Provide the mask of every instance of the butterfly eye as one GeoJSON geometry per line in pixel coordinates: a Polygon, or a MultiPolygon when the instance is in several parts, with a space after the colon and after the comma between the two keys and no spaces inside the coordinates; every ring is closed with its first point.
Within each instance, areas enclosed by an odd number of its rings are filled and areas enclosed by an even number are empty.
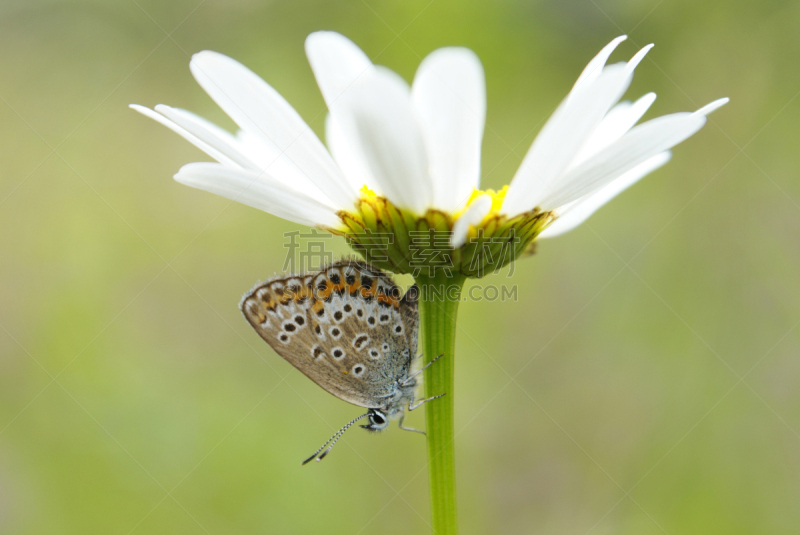
{"type": "Polygon", "coordinates": [[[352,372],[355,377],[361,377],[363,374],[365,369],[363,365],[359,364],[357,364],[352,368],[352,372]]]}
{"type": "Polygon", "coordinates": [[[380,356],[379,352],[374,348],[370,348],[368,352],[369,356],[373,359],[378,359],[380,356]]]}
{"type": "Polygon", "coordinates": [[[340,359],[344,358],[345,354],[344,350],[338,347],[337,347],[332,350],[332,354],[333,358],[337,360],[342,360],[340,359]]]}
{"type": "Polygon", "coordinates": [[[387,422],[386,417],[381,413],[376,411],[371,413],[369,418],[371,423],[376,426],[382,427],[386,426],[387,422]]]}
{"type": "Polygon", "coordinates": [[[388,343],[383,343],[382,347],[381,348],[383,352],[388,352],[390,348],[388,343]]]}

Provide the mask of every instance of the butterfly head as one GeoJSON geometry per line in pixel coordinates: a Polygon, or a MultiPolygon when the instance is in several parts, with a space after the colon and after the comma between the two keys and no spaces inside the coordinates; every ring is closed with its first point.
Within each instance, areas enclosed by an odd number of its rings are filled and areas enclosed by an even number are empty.
{"type": "Polygon", "coordinates": [[[361,425],[361,427],[370,431],[380,431],[385,429],[388,427],[389,421],[388,415],[380,409],[369,409],[368,418],[370,423],[366,425],[361,425]]]}

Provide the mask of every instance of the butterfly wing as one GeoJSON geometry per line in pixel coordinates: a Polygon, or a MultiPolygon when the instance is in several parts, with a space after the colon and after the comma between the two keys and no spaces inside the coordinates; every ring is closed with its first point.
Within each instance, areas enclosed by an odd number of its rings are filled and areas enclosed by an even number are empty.
{"type": "Polygon", "coordinates": [[[387,275],[363,262],[343,260],[318,271],[299,276],[277,277],[257,286],[245,295],[240,306],[246,318],[260,336],[282,357],[324,389],[339,398],[359,406],[370,408],[382,407],[397,389],[397,380],[407,376],[413,354],[409,338],[416,339],[416,321],[409,330],[399,296],[399,290],[387,275]]]}
{"type": "Polygon", "coordinates": [[[410,287],[400,301],[400,311],[403,322],[406,327],[406,335],[407,343],[410,349],[410,353],[412,357],[416,356],[417,349],[419,321],[419,310],[418,305],[420,288],[415,284],[410,287]]]}

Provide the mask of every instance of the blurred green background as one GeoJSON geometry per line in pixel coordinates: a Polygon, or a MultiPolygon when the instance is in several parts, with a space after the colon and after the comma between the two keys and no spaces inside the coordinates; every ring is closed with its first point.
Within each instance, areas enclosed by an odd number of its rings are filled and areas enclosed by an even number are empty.
{"type": "MultiPolygon", "coordinates": [[[[255,282],[282,270],[285,253],[282,234],[298,226],[172,181],[181,164],[206,158],[178,136],[126,107],[164,103],[193,110],[231,129],[233,125],[189,75],[189,54],[209,48],[239,59],[277,88],[321,136],[326,111],[304,56],[303,40],[312,30],[335,29],[355,40],[375,62],[389,66],[410,80],[421,58],[440,45],[465,45],[476,51],[486,67],[488,110],[482,165],[484,186],[498,188],[509,181],[539,128],[594,53],[619,33],[631,35],[612,59],[624,60],[650,41],[657,45],[638,69],[628,99],[652,90],[660,95],[647,117],[696,108],[721,96],[732,98],[697,136],[675,149],[673,160],[567,236],[541,243],[535,256],[483,282],[519,286],[519,302],[467,302],[461,307],[456,386],[458,485],[462,532],[561,534],[792,534],[800,532],[800,162],[800,3],[667,0],[569,1],[372,0],[356,1],[145,0],[81,1],[3,0],[0,9],[0,532],[16,534],[426,533],[429,515],[424,440],[411,432],[349,433],[325,462],[301,468],[300,461],[359,410],[324,393],[272,352],[239,316],[237,300],[255,282]]],[[[422,412],[411,415],[411,425],[422,426],[422,412]]]]}

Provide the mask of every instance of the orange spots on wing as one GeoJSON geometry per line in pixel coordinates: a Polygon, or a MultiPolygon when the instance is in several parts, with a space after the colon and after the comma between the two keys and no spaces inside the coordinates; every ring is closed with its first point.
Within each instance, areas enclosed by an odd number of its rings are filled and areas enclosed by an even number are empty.
{"type": "Polygon", "coordinates": [[[377,301],[380,302],[386,303],[397,309],[399,308],[399,300],[395,297],[390,296],[380,291],[377,296],[377,301]]]}
{"type": "Polygon", "coordinates": [[[344,283],[340,283],[338,284],[334,284],[333,287],[333,291],[337,292],[341,292],[346,288],[346,284],[344,283]]]}
{"type": "Polygon", "coordinates": [[[311,289],[304,285],[300,290],[293,294],[293,300],[297,303],[303,303],[307,300],[312,298],[312,293],[311,289]]]}
{"type": "Polygon", "coordinates": [[[325,289],[317,289],[316,294],[317,299],[323,300],[327,300],[335,290],[336,285],[334,285],[331,281],[327,281],[326,284],[325,289]]]}
{"type": "Polygon", "coordinates": [[[324,302],[322,301],[316,301],[311,307],[312,312],[318,315],[324,308],[324,302]]]}
{"type": "Polygon", "coordinates": [[[265,294],[265,295],[262,299],[263,306],[268,310],[270,311],[274,311],[277,305],[277,303],[274,298],[269,295],[270,294],[265,294]]]}
{"type": "Polygon", "coordinates": [[[373,279],[371,286],[367,287],[368,286],[361,286],[361,296],[364,298],[370,297],[374,297],[377,291],[378,283],[377,279],[373,279]]]}
{"type": "Polygon", "coordinates": [[[256,319],[259,324],[263,324],[267,319],[265,314],[262,310],[258,303],[254,298],[248,301],[246,309],[249,316],[256,319]]]}
{"type": "MultiPolygon", "coordinates": [[[[380,303],[384,303],[389,305],[398,310],[400,302],[398,297],[387,295],[381,287],[379,290],[378,283],[378,278],[372,280],[371,287],[363,286],[360,287],[360,294],[362,298],[375,298],[380,303]]],[[[353,284],[351,292],[358,289],[358,284],[353,284]]]]}
{"type": "Polygon", "coordinates": [[[360,282],[359,282],[357,278],[354,283],[346,285],[346,290],[348,294],[351,294],[355,292],[361,288],[360,282]]]}

